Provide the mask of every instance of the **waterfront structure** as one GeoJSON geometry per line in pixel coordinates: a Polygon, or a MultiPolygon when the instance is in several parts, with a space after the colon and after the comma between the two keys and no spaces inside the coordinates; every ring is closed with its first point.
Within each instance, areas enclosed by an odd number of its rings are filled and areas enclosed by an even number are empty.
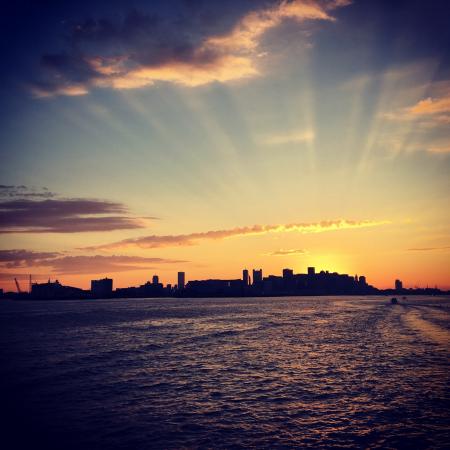
{"type": "Polygon", "coordinates": [[[159,277],[158,275],[154,275],[152,278],[152,284],[155,285],[159,284],[159,277]]]}
{"type": "Polygon", "coordinates": [[[397,279],[395,281],[395,290],[398,291],[402,291],[403,289],[403,284],[401,280],[397,279]]]}
{"type": "Polygon", "coordinates": [[[52,283],[49,279],[47,283],[34,283],[30,294],[31,298],[38,299],[61,299],[78,298],[76,299],[86,298],[88,293],[87,292],[75,287],[67,286],[62,285],[58,280],[52,283]]]}
{"type": "Polygon", "coordinates": [[[102,278],[104,279],[95,280],[91,280],[91,292],[94,297],[109,297],[112,295],[113,289],[113,280],[109,278],[102,278]]]}

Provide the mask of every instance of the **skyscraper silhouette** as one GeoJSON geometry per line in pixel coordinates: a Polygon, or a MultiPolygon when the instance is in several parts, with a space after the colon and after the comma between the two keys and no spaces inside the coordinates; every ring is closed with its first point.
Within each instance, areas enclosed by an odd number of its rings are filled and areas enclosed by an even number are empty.
{"type": "Polygon", "coordinates": [[[185,288],[185,272],[178,272],[178,289],[181,290],[185,288]]]}

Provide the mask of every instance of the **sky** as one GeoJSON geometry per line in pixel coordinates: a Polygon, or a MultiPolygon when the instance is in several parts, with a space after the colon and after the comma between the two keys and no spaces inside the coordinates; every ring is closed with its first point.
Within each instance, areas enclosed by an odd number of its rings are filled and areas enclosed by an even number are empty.
{"type": "Polygon", "coordinates": [[[4,62],[0,76],[0,287],[12,291],[16,276],[25,288],[30,273],[34,281],[59,279],[63,284],[89,288],[91,279],[113,277],[115,287],[141,285],[157,273],[163,283],[176,283],[177,271],[185,271],[187,280],[212,278],[239,279],[243,269],[262,268],[264,275],[281,273],[283,267],[305,274],[307,267],[366,276],[369,283],[381,288],[392,287],[397,277],[408,287],[430,286],[450,289],[449,169],[450,165],[450,4],[446,1],[321,0],[263,1],[76,1],[17,1],[3,6],[0,44],[4,62]]]}

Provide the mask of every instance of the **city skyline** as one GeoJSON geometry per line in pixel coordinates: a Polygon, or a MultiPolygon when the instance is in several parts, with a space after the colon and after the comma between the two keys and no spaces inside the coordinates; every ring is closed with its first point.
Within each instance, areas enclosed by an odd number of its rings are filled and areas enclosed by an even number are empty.
{"type": "Polygon", "coordinates": [[[0,76],[1,109],[0,222],[0,289],[15,290],[14,277],[26,283],[30,272],[37,282],[58,278],[87,290],[92,279],[113,275],[116,286],[136,286],[154,272],[164,284],[178,284],[176,271],[182,266],[192,279],[234,278],[236,267],[262,267],[266,273],[279,273],[287,266],[297,273],[310,266],[342,273],[364,273],[377,288],[391,288],[396,278],[409,287],[428,285],[450,290],[449,168],[450,158],[450,38],[447,2],[343,0],[212,2],[190,0],[113,2],[97,0],[90,2],[8,3],[2,18],[2,50],[7,63],[0,76]]]}
{"type": "Polygon", "coordinates": [[[176,277],[177,283],[165,283],[160,279],[158,274],[151,275],[144,284],[136,286],[116,286],[113,279],[107,276],[103,278],[90,280],[90,289],[83,289],[79,287],[66,285],[57,279],[41,282],[35,281],[30,273],[26,287],[14,278],[16,292],[0,290],[0,295],[13,298],[20,298],[29,294],[31,298],[43,299],[88,298],[108,298],[112,296],[121,298],[138,297],[136,298],[182,296],[186,297],[231,296],[243,297],[262,296],[307,295],[352,295],[401,293],[406,294],[444,294],[450,292],[440,289],[436,286],[405,286],[397,277],[389,288],[380,288],[369,283],[365,275],[353,275],[340,273],[322,269],[317,271],[315,267],[310,267],[303,273],[297,273],[291,268],[283,268],[280,274],[270,274],[265,276],[263,269],[242,269],[240,278],[229,278],[189,279],[184,271],[178,271],[176,277]]]}

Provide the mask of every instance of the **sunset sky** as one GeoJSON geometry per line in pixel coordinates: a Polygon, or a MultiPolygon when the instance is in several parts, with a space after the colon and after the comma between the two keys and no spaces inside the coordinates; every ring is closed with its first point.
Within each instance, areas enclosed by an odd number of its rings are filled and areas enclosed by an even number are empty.
{"type": "Polygon", "coordinates": [[[113,277],[115,287],[143,284],[156,273],[164,283],[175,283],[177,271],[185,270],[187,280],[209,278],[240,278],[242,269],[262,268],[264,275],[279,274],[286,267],[303,274],[308,267],[366,276],[369,283],[381,288],[392,287],[396,277],[407,287],[430,285],[450,289],[450,29],[448,22],[450,3],[446,1],[337,0],[285,1],[113,1],[65,2],[51,1],[19,1],[2,8],[1,22],[3,66],[0,76],[0,234],[0,288],[14,290],[14,276],[25,285],[29,273],[37,281],[57,278],[64,284],[88,288],[91,278],[113,277]]]}

